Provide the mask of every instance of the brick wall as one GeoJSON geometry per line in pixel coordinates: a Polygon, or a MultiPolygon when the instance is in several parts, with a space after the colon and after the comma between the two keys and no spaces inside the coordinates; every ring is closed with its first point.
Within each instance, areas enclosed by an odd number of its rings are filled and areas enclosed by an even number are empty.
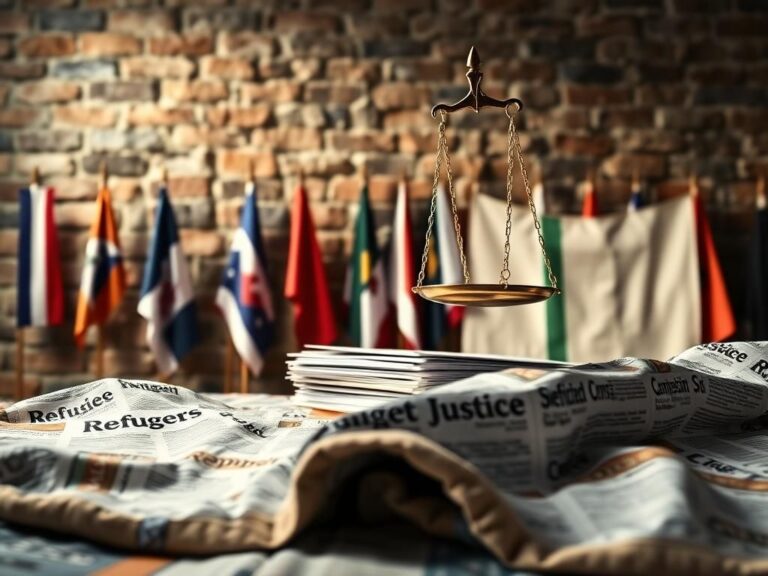
{"type": "MultiPolygon", "coordinates": [[[[189,385],[216,386],[223,369],[225,331],[211,304],[242,200],[243,181],[251,158],[258,174],[260,207],[274,292],[281,292],[288,233],[288,204],[300,167],[304,170],[330,278],[338,301],[359,188],[356,171],[364,163],[371,173],[371,193],[383,241],[387,235],[397,177],[404,168],[412,177],[419,218],[429,193],[436,125],[427,112],[434,102],[455,100],[466,92],[465,59],[469,45],[476,44],[484,60],[485,90],[495,96],[514,95],[525,100],[522,140],[530,163],[545,181],[550,206],[565,212],[579,208],[574,186],[592,166],[600,170],[599,195],[605,209],[621,209],[628,196],[631,173],[636,167],[657,199],[682,192],[690,169],[699,174],[737,309],[742,314],[743,279],[755,172],[768,167],[768,2],[751,0],[0,0],[0,394],[13,381],[17,205],[16,194],[36,165],[58,192],[56,216],[60,230],[70,318],[73,313],[87,226],[92,219],[100,162],[107,161],[131,287],[123,307],[109,326],[106,364],[109,374],[151,375],[154,370],[135,307],[156,191],[163,169],[169,170],[171,194],[197,288],[204,344],[185,363],[180,380],[189,385]]],[[[506,122],[502,113],[454,115],[450,135],[461,201],[475,182],[488,193],[501,194],[505,169],[506,122]]],[[[28,331],[27,365],[30,385],[86,382],[94,350],[76,351],[69,324],[64,328],[28,331]]],[[[279,390],[285,350],[292,348],[288,313],[280,304],[280,341],[270,356],[264,385],[279,390]]]]}

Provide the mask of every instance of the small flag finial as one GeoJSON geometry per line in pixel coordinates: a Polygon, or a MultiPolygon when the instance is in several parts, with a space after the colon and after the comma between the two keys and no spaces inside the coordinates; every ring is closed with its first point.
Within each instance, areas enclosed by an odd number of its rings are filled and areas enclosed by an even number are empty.
{"type": "Polygon", "coordinates": [[[757,181],[756,190],[756,205],[758,209],[765,209],[768,204],[768,200],[766,197],[766,185],[765,176],[761,173],[757,181]]]}
{"type": "Polygon", "coordinates": [[[641,188],[640,187],[641,183],[639,170],[637,166],[633,166],[631,186],[633,190],[641,188]]]}
{"type": "Polygon", "coordinates": [[[403,167],[400,172],[399,178],[399,182],[402,184],[407,184],[408,178],[407,168],[403,167]]]}
{"type": "Polygon", "coordinates": [[[167,168],[164,167],[162,170],[161,179],[162,185],[166,187],[168,186],[168,180],[169,180],[168,176],[168,172],[167,168]]]}
{"type": "Polygon", "coordinates": [[[253,183],[255,183],[256,179],[256,174],[255,163],[253,158],[249,158],[248,163],[248,173],[249,181],[253,183]]]}
{"type": "Polygon", "coordinates": [[[303,167],[299,167],[298,170],[298,183],[300,187],[304,187],[305,183],[305,173],[303,167]]]}
{"type": "Polygon", "coordinates": [[[41,181],[41,176],[39,168],[35,165],[32,170],[31,181],[32,185],[40,185],[41,181]]]}
{"type": "Polygon", "coordinates": [[[699,195],[699,180],[697,175],[695,172],[691,172],[689,176],[689,192],[691,196],[695,197],[699,195]]]}
{"type": "Polygon", "coordinates": [[[369,178],[369,173],[368,166],[364,161],[361,165],[360,170],[360,176],[363,181],[363,183],[365,186],[368,182],[369,178]]]}

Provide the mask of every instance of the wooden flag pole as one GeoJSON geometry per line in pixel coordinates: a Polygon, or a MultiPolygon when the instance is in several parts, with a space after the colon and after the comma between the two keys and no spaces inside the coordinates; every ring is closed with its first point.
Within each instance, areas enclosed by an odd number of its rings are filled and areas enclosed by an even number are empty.
{"type": "Polygon", "coordinates": [[[240,392],[246,395],[249,391],[249,380],[250,375],[249,368],[246,362],[241,359],[240,364],[240,392]]]}
{"type": "MultiPolygon", "coordinates": [[[[95,375],[98,380],[104,377],[104,362],[105,336],[103,324],[97,324],[97,338],[95,356],[95,375]]],[[[102,159],[100,166],[100,188],[104,190],[107,186],[108,178],[108,173],[106,161],[102,159]]]]}
{"type": "Polygon", "coordinates": [[[761,173],[758,178],[756,188],[756,206],[758,209],[762,209],[766,207],[766,185],[765,176],[761,173]]]}

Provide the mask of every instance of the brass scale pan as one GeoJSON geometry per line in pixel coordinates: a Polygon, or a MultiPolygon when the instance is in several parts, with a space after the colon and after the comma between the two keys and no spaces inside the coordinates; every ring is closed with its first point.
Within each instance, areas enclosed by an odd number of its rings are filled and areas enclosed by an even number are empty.
{"type": "MultiPolygon", "coordinates": [[[[551,286],[511,285],[504,280],[509,277],[507,249],[502,270],[502,280],[497,284],[470,284],[459,228],[455,230],[464,268],[465,284],[443,284],[423,285],[423,281],[428,249],[428,243],[425,247],[418,285],[412,288],[413,292],[428,300],[447,305],[490,307],[502,307],[535,303],[543,301],[562,292],[557,286],[557,280],[552,270],[541,235],[525,168],[523,163],[513,119],[509,112],[509,107],[513,105],[522,110],[522,102],[515,98],[500,100],[487,96],[481,89],[482,76],[480,59],[476,49],[472,46],[467,59],[469,91],[463,99],[453,105],[439,104],[433,107],[431,112],[433,119],[440,111],[442,118],[443,135],[446,114],[469,107],[477,113],[483,107],[503,108],[510,119],[510,135],[515,137],[520,168],[523,172],[529,204],[536,227],[551,286]]],[[[441,153],[448,155],[447,147],[441,149],[440,136],[438,142],[438,163],[441,153]]],[[[452,206],[456,217],[455,197],[451,185],[452,206]]],[[[433,188],[433,195],[437,194],[437,172],[433,188]]],[[[430,230],[427,231],[427,243],[429,242],[430,230]]],[[[449,187],[452,181],[449,172],[449,187]]],[[[508,203],[512,201],[508,193],[508,203]]]]}

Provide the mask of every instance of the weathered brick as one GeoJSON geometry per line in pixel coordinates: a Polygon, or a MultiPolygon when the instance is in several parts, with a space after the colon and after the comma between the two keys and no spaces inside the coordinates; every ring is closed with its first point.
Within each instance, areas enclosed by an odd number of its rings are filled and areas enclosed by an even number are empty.
{"type": "Polygon", "coordinates": [[[51,374],[74,373],[83,372],[84,367],[83,356],[76,348],[70,347],[46,347],[46,348],[26,351],[24,360],[25,370],[33,374],[51,374]]]}
{"type": "Polygon", "coordinates": [[[124,101],[147,100],[154,100],[155,93],[153,84],[151,82],[131,81],[119,81],[117,82],[98,82],[90,84],[90,91],[89,96],[93,99],[102,99],[108,101],[124,101]]]}
{"type": "Polygon", "coordinates": [[[279,127],[266,130],[254,130],[251,139],[251,144],[261,149],[273,149],[278,151],[305,150],[310,150],[322,148],[322,138],[321,134],[318,130],[309,128],[287,127],[279,127]]]}
{"type": "Polygon", "coordinates": [[[194,148],[200,145],[215,147],[230,147],[241,146],[245,143],[242,135],[239,131],[228,129],[219,129],[202,126],[183,125],[174,127],[171,139],[172,146],[177,149],[186,150],[194,148]]]}
{"type": "Polygon", "coordinates": [[[20,107],[14,108],[0,108],[0,127],[11,128],[20,128],[34,123],[39,117],[39,112],[36,108],[20,107]]]}
{"type": "Polygon", "coordinates": [[[682,134],[675,132],[655,129],[642,131],[634,130],[630,132],[618,141],[622,149],[634,152],[644,152],[670,154],[682,151],[686,146],[686,142],[682,134]]]}
{"type": "Polygon", "coordinates": [[[0,104],[5,104],[7,100],[8,95],[10,91],[10,85],[6,84],[0,84],[0,104]]]}
{"type": "Polygon", "coordinates": [[[639,128],[652,127],[654,123],[654,113],[652,108],[634,108],[618,109],[603,110],[600,115],[600,125],[606,128],[639,128]]]}
{"type": "Polygon", "coordinates": [[[613,148],[613,141],[610,137],[601,135],[584,135],[584,136],[565,134],[559,134],[556,139],[556,146],[559,151],[569,154],[587,156],[604,156],[610,153],[613,148]]]}
{"type": "Polygon", "coordinates": [[[622,87],[586,86],[580,85],[566,85],[564,92],[564,99],[567,104],[582,106],[611,106],[631,103],[632,99],[632,92],[630,88],[622,87]]]}
{"type": "Polygon", "coordinates": [[[0,57],[4,58],[11,55],[13,49],[13,45],[10,38],[0,38],[0,57]]]}
{"type": "Polygon", "coordinates": [[[429,53],[429,46],[426,42],[408,39],[399,39],[396,43],[388,39],[372,39],[363,42],[362,53],[363,57],[378,58],[391,58],[414,57],[427,56],[429,53]]]}
{"type": "Polygon", "coordinates": [[[192,56],[199,56],[212,53],[214,46],[213,37],[205,33],[191,33],[182,35],[176,34],[168,34],[161,36],[152,37],[147,40],[148,44],[148,50],[150,54],[169,56],[177,55],[192,56]]]}
{"type": "Polygon", "coordinates": [[[83,157],[82,162],[83,169],[90,174],[97,174],[100,172],[102,163],[105,162],[109,174],[117,176],[141,176],[146,173],[148,166],[147,161],[140,156],[132,155],[123,155],[119,156],[113,155],[95,154],[91,154],[83,157]]]}
{"type": "Polygon", "coordinates": [[[39,26],[43,30],[63,30],[75,32],[98,30],[102,28],[104,24],[104,13],[100,11],[90,10],[43,10],[38,13],[39,26]]]}
{"type": "Polygon", "coordinates": [[[561,66],[561,72],[565,80],[578,83],[611,84],[619,82],[623,76],[622,69],[618,67],[588,63],[566,63],[561,66]]]}
{"type": "Polygon", "coordinates": [[[44,76],[45,72],[45,64],[38,62],[23,62],[5,61],[0,63],[0,78],[5,78],[15,80],[38,78],[44,76]]]}
{"type": "MultiPolygon", "coordinates": [[[[335,58],[327,61],[327,77],[332,80],[350,82],[377,82],[381,77],[381,70],[382,64],[377,60],[361,60],[350,58],[335,58]]],[[[425,81],[430,80],[429,78],[419,78],[425,81]]],[[[409,80],[416,78],[406,78],[409,80]]],[[[404,78],[396,78],[399,80],[404,78]]]]}
{"type": "Polygon", "coordinates": [[[373,89],[372,94],[373,101],[377,108],[381,110],[388,110],[408,108],[417,108],[429,104],[431,100],[431,91],[425,86],[420,86],[405,82],[398,82],[396,83],[390,83],[380,84],[373,89]]]}
{"type": "Polygon", "coordinates": [[[41,103],[62,102],[74,100],[78,99],[80,95],[80,86],[74,83],[58,81],[41,81],[39,82],[30,82],[19,85],[16,90],[16,98],[21,101],[29,103],[41,103]]]}
{"type": "Polygon", "coordinates": [[[328,132],[326,136],[328,147],[339,150],[353,152],[369,151],[382,152],[395,152],[395,142],[394,135],[389,133],[378,131],[357,131],[353,132],[337,130],[328,132]]]}
{"type": "Polygon", "coordinates": [[[631,178],[636,171],[642,178],[663,178],[666,174],[666,164],[665,157],[661,155],[649,154],[620,154],[612,157],[606,161],[603,165],[606,174],[612,177],[631,178]]]}
{"type": "Polygon", "coordinates": [[[273,29],[280,33],[302,31],[307,31],[327,33],[333,33],[339,30],[340,24],[336,15],[330,13],[314,12],[304,10],[298,11],[282,12],[277,13],[274,18],[273,29]]]}
{"type": "Polygon", "coordinates": [[[267,178],[277,175],[277,165],[275,157],[271,152],[252,152],[241,149],[238,150],[219,150],[216,155],[217,165],[217,170],[224,173],[244,175],[249,174],[251,162],[253,165],[255,176],[267,178]]]}
{"type": "Polygon", "coordinates": [[[305,101],[323,104],[333,103],[344,104],[349,104],[367,93],[367,89],[366,85],[361,83],[347,84],[337,84],[326,81],[309,81],[305,88],[305,101]]]}
{"type": "MultiPolygon", "coordinates": [[[[322,65],[320,60],[316,58],[300,58],[296,57],[291,59],[289,63],[291,71],[295,80],[302,82],[317,78],[322,74],[322,65]]],[[[259,68],[259,72],[262,77],[268,76],[263,69],[264,67],[260,61],[259,68]]]]}
{"type": "Polygon", "coordinates": [[[434,130],[434,123],[429,115],[420,110],[406,110],[404,111],[388,112],[384,117],[383,122],[384,128],[388,130],[405,128],[404,129],[422,128],[434,130]]]}
{"type": "MultiPolygon", "coordinates": [[[[167,188],[169,195],[173,198],[205,198],[210,196],[210,183],[208,177],[192,176],[172,176],[168,177],[167,188]]],[[[153,194],[157,194],[161,183],[158,182],[153,185],[153,194]]]]}
{"type": "Polygon", "coordinates": [[[42,176],[53,175],[72,175],[74,172],[74,164],[69,154],[16,154],[14,158],[15,172],[23,174],[30,174],[34,168],[38,168],[42,176]]]}
{"type": "MultiPolygon", "coordinates": [[[[69,201],[78,200],[93,200],[97,197],[98,185],[95,179],[74,178],[64,177],[56,177],[46,182],[56,189],[56,199],[69,201]]],[[[74,252],[79,255],[83,253],[79,248],[74,252]]]]}
{"type": "Polygon", "coordinates": [[[57,77],[64,78],[98,80],[110,79],[116,77],[116,71],[115,62],[111,60],[84,60],[80,61],[57,61],[52,64],[52,75],[57,77]]]}
{"type": "Polygon", "coordinates": [[[89,135],[90,148],[94,151],[119,151],[124,149],[135,150],[160,151],[164,148],[163,140],[159,133],[151,129],[139,129],[134,131],[118,130],[114,129],[108,130],[92,130],[89,135]]]}
{"type": "Polygon", "coordinates": [[[152,104],[144,104],[131,107],[128,114],[128,123],[131,125],[156,125],[154,126],[167,125],[186,124],[193,123],[195,119],[194,110],[190,108],[168,108],[159,106],[152,104]]]}
{"type": "Polygon", "coordinates": [[[750,36],[764,36],[766,28],[768,28],[768,18],[754,15],[743,15],[745,16],[725,17],[719,17],[716,22],[717,34],[720,36],[733,36],[737,37],[750,36]]]}
{"type": "MultiPolygon", "coordinates": [[[[135,178],[116,178],[110,175],[110,188],[112,193],[112,197],[117,201],[127,203],[141,198],[143,194],[142,185],[142,181],[135,178]]],[[[143,229],[145,225],[145,220],[143,217],[143,200],[141,203],[141,210],[131,210],[129,204],[124,204],[122,212],[122,221],[130,230],[143,229]],[[138,218],[132,217],[131,212],[139,212],[138,218]],[[141,222],[138,227],[134,224],[137,219],[141,222]]]]}
{"type": "Polygon", "coordinates": [[[271,36],[248,30],[242,31],[229,31],[219,34],[218,45],[221,53],[230,56],[236,56],[248,58],[270,58],[275,52],[275,39],[271,36]]]}
{"type": "Polygon", "coordinates": [[[715,105],[727,105],[762,106],[768,98],[768,90],[762,87],[744,86],[707,86],[698,88],[694,93],[693,98],[693,104],[702,106],[715,105]]]}
{"type": "Polygon", "coordinates": [[[13,150],[13,141],[11,133],[3,131],[4,132],[0,132],[0,151],[7,152],[13,150]]]}
{"type": "Polygon", "coordinates": [[[221,81],[213,80],[214,81],[196,80],[189,81],[173,80],[167,80],[162,82],[161,89],[161,99],[179,102],[210,102],[227,99],[229,95],[227,84],[221,81]]]}
{"type": "Polygon", "coordinates": [[[120,65],[121,75],[125,78],[133,79],[142,78],[188,78],[195,72],[195,64],[186,58],[182,57],[164,57],[140,56],[121,60],[120,65]]]}
{"type": "Polygon", "coordinates": [[[217,31],[250,30],[258,29],[260,24],[260,14],[251,9],[243,9],[235,7],[210,9],[202,8],[192,8],[184,10],[182,23],[184,31],[217,31]]]}
{"type": "Polygon", "coordinates": [[[63,228],[88,228],[96,215],[96,205],[92,202],[66,202],[56,206],[56,224],[63,228]]]}
{"type": "Polygon", "coordinates": [[[180,237],[181,244],[185,253],[192,256],[205,256],[209,257],[223,254],[225,246],[223,238],[219,232],[207,230],[198,230],[182,229],[180,232],[180,237]]]}
{"type": "MultiPolygon", "coordinates": [[[[262,127],[267,123],[271,116],[271,110],[269,106],[265,105],[255,105],[247,108],[233,108],[221,109],[225,112],[224,121],[229,125],[241,127],[262,127]]],[[[209,115],[209,120],[216,125],[212,120],[209,115]]],[[[210,109],[208,112],[212,112],[210,109]]]]}
{"type": "Polygon", "coordinates": [[[27,37],[19,41],[18,46],[18,52],[28,58],[37,58],[58,57],[70,55],[75,52],[75,43],[73,37],[67,34],[41,34],[27,37]]]}
{"type": "Polygon", "coordinates": [[[0,255],[6,256],[11,255],[17,255],[18,247],[18,232],[15,230],[0,230],[0,255]]]}
{"type": "MultiPolygon", "coordinates": [[[[151,353],[142,350],[130,349],[119,349],[105,348],[103,358],[103,367],[105,377],[118,376],[124,378],[144,377],[155,374],[155,366],[153,357],[151,353]]],[[[88,359],[92,371],[96,361],[95,355],[88,359]]]]}
{"type": "Polygon", "coordinates": [[[31,15],[19,12],[2,10],[0,13],[0,33],[5,34],[16,34],[29,31],[30,25],[30,16],[31,15]]]}
{"type": "Polygon", "coordinates": [[[241,85],[241,99],[245,104],[263,102],[291,102],[299,99],[301,92],[301,85],[297,82],[286,80],[268,80],[270,81],[257,83],[245,83],[241,85]]]}
{"type": "Polygon", "coordinates": [[[640,19],[629,15],[602,14],[598,15],[579,18],[576,23],[578,35],[605,37],[603,36],[627,36],[631,37],[637,35],[639,29],[640,19]]]}
{"type": "Polygon", "coordinates": [[[168,10],[110,10],[108,16],[107,29],[111,31],[128,33],[130,34],[151,35],[164,33],[175,30],[175,23],[172,12],[168,10]]]}
{"type": "Polygon", "coordinates": [[[119,56],[132,55],[140,53],[142,49],[142,41],[132,35],[120,33],[86,33],[79,36],[79,49],[81,54],[89,56],[119,56]]]}
{"type": "Polygon", "coordinates": [[[79,149],[82,143],[81,133],[69,131],[47,131],[25,132],[19,133],[16,138],[16,149],[29,152],[48,151],[71,151],[79,149]]]}
{"type": "Polygon", "coordinates": [[[206,56],[200,60],[201,75],[205,77],[214,77],[231,80],[251,80],[254,76],[254,72],[252,64],[248,59],[232,57],[222,57],[206,56]]]}
{"type": "MultiPolygon", "coordinates": [[[[221,198],[232,200],[239,200],[242,206],[242,200],[244,196],[246,181],[245,174],[240,174],[243,179],[233,180],[228,180],[221,182],[221,188],[217,196],[221,198]]],[[[257,195],[259,200],[283,200],[283,189],[280,181],[260,178],[257,182],[257,195]]]]}
{"type": "Polygon", "coordinates": [[[118,116],[118,111],[110,108],[106,108],[102,106],[92,106],[70,105],[68,106],[58,106],[53,109],[53,120],[54,124],[61,124],[75,126],[109,127],[116,124],[118,116]]]}

